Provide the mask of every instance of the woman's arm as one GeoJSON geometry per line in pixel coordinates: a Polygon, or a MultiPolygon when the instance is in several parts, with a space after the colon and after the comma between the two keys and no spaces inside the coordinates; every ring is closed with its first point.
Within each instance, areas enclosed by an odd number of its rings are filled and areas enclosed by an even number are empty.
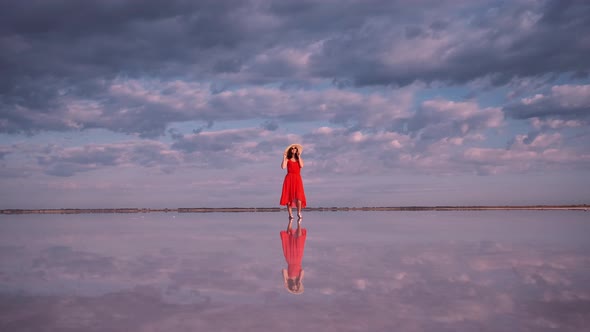
{"type": "Polygon", "coordinates": [[[287,270],[286,269],[282,269],[282,274],[284,283],[287,284],[288,274],[287,270]]]}
{"type": "Polygon", "coordinates": [[[287,153],[284,153],[282,162],[281,167],[283,169],[285,169],[287,166],[287,153]]]}
{"type": "Polygon", "coordinates": [[[298,161],[300,168],[303,168],[304,166],[304,162],[300,154],[298,152],[298,161]]]}

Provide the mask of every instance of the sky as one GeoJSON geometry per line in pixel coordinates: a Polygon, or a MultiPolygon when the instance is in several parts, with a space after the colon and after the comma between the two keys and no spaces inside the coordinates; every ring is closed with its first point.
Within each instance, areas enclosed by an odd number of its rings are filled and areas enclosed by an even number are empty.
{"type": "Polygon", "coordinates": [[[0,208],[219,207],[278,207],[284,172],[280,167],[283,150],[291,143],[302,143],[305,166],[302,173],[309,207],[463,205],[584,204],[590,195],[590,4],[586,1],[510,1],[262,0],[154,1],[110,0],[95,1],[53,0],[19,2],[2,0],[0,8],[0,208]]]}

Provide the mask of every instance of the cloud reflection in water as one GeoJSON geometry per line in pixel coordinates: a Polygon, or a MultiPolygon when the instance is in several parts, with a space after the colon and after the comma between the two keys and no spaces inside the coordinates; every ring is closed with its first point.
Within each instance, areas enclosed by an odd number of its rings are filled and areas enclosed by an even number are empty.
{"type": "Polygon", "coordinates": [[[586,240],[590,234],[587,214],[576,212],[444,213],[307,213],[305,229],[311,229],[305,244],[305,293],[294,297],[285,290],[278,270],[287,266],[278,233],[284,226],[274,213],[201,215],[146,215],[144,220],[131,220],[132,216],[5,216],[0,219],[0,329],[8,331],[41,330],[69,330],[99,331],[214,330],[237,329],[244,331],[308,329],[327,331],[468,331],[479,330],[502,331],[581,331],[590,324],[590,245],[586,240]]]}

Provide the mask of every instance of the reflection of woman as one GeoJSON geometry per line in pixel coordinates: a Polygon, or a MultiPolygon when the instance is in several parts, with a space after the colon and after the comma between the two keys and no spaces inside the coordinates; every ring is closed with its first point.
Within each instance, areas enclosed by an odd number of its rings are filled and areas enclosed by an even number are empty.
{"type": "Polygon", "coordinates": [[[286,205],[289,215],[289,220],[293,219],[292,211],[292,207],[297,207],[297,214],[299,219],[302,219],[301,210],[306,207],[306,199],[302,179],[300,174],[300,170],[304,165],[303,159],[301,158],[302,146],[298,144],[291,144],[284,152],[281,168],[283,169],[287,168],[287,172],[283,184],[282,193],[280,201],[280,205],[286,205]]]}
{"type": "Polygon", "coordinates": [[[288,265],[287,269],[282,270],[284,285],[288,292],[295,294],[301,294],[304,290],[303,282],[304,272],[301,265],[303,256],[307,231],[301,228],[301,221],[299,218],[296,232],[291,227],[292,221],[290,218],[287,229],[280,232],[281,239],[284,257],[288,265]]]}

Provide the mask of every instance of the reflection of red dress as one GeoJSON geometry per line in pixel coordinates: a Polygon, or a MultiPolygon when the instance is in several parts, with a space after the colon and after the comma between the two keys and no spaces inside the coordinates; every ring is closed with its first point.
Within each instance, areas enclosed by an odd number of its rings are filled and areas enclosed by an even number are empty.
{"type": "Polygon", "coordinates": [[[288,265],[288,278],[294,278],[299,277],[302,268],[301,264],[304,253],[304,249],[307,231],[304,227],[301,231],[301,236],[297,236],[297,231],[292,229],[288,232],[284,230],[280,232],[284,256],[288,265]]]}
{"type": "Polygon", "coordinates": [[[287,173],[284,180],[283,184],[282,193],[280,201],[280,205],[284,205],[291,204],[292,207],[296,207],[296,201],[299,200],[301,201],[301,207],[304,208],[306,207],[306,199],[302,179],[300,173],[301,168],[298,162],[294,161],[288,160],[287,165],[287,173]]]}

